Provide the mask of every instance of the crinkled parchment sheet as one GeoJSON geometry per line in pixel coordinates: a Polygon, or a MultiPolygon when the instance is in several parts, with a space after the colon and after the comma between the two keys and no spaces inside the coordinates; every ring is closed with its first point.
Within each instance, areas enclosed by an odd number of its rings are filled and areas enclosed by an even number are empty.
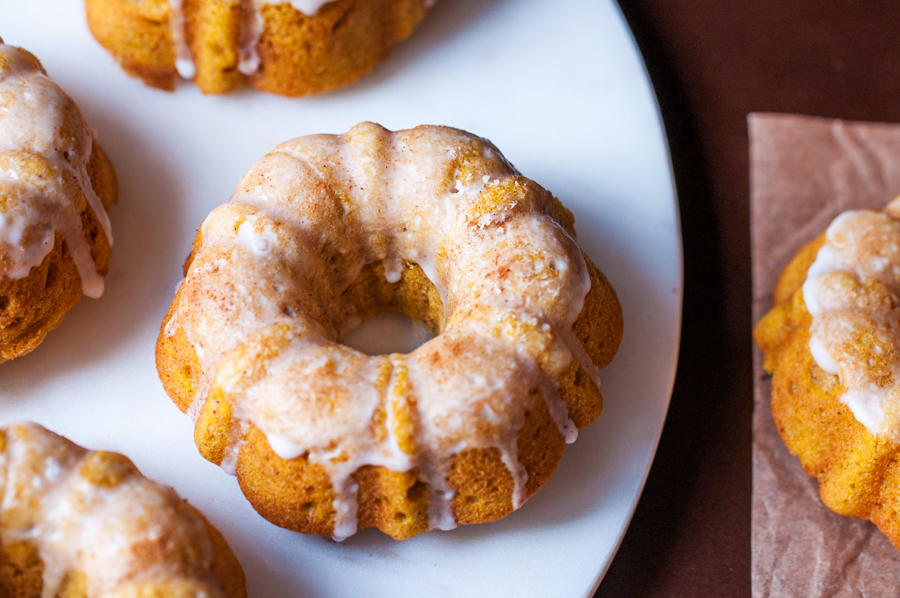
{"type": "MultiPolygon", "coordinates": [[[[778,274],[801,246],[822,232],[836,215],[848,209],[880,208],[900,193],[900,125],[852,122],[784,114],[753,114],[749,116],[754,323],[771,307],[772,291],[778,274]]],[[[770,411],[769,380],[761,368],[761,353],[754,349],[755,395],[753,446],[752,551],[752,592],[754,597],[867,597],[900,596],[900,553],[870,522],[834,514],[820,502],[817,481],[804,473],[797,458],[787,451],[776,431],[770,411]]]]}

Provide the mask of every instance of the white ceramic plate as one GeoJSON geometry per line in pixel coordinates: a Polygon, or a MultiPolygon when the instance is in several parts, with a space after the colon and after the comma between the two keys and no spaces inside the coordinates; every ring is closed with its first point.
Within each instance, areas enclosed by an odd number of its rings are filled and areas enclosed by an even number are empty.
{"type": "Polygon", "coordinates": [[[246,90],[223,97],[203,97],[191,84],[172,94],[152,90],[125,75],[88,33],[80,0],[0,0],[0,36],[37,54],[52,77],[78,102],[118,170],[121,202],[111,212],[115,241],[113,263],[102,300],[83,299],[37,351],[0,367],[0,421],[35,420],[89,448],[117,450],[130,456],[145,474],[171,486],[207,514],[224,533],[245,568],[252,597],[467,596],[583,597],[591,594],[612,559],[636,505],[665,419],[676,366],[682,290],[680,237],[675,196],[665,140],[653,94],[634,42],[613,0],[441,0],[418,31],[361,83],[327,96],[293,100],[246,90]],[[580,244],[610,278],[624,307],[626,334],[617,358],[602,374],[605,411],[568,449],[552,481],[521,509],[498,523],[425,534],[400,544],[370,529],[340,544],[282,530],[261,519],[243,499],[235,480],[201,458],[192,442],[192,423],[167,399],[154,369],[154,344],[160,322],[170,302],[196,229],[209,211],[229,198],[243,172],[277,144],[295,136],[319,132],[340,133],[366,119],[397,129],[426,123],[456,126],[491,139],[521,171],[555,193],[576,215],[580,244]]]}

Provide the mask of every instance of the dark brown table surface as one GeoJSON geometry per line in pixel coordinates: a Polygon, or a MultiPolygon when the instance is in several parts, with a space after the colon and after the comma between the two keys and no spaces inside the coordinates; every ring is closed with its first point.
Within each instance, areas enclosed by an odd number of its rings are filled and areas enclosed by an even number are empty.
{"type": "Polygon", "coordinates": [[[752,410],[751,294],[747,114],[755,111],[788,112],[856,120],[900,122],[900,3],[895,0],[619,0],[646,62],[659,102],[669,140],[678,191],[684,241],[685,287],[681,352],[673,397],[659,448],[632,523],[596,597],[726,597],[750,595],[751,414],[752,410]]]}

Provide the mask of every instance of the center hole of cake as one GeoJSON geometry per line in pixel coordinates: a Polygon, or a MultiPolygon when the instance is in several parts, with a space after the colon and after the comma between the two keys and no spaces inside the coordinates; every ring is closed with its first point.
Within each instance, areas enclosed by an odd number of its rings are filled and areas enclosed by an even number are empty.
{"type": "Polygon", "coordinates": [[[365,321],[344,336],[343,344],[371,356],[395,353],[409,353],[434,337],[432,330],[425,322],[411,318],[404,314],[394,311],[383,311],[365,321]]]}

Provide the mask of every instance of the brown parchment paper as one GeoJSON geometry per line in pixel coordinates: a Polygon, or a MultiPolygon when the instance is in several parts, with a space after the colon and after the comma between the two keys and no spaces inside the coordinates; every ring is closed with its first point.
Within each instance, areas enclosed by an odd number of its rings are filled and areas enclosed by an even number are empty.
{"type": "MultiPolygon", "coordinates": [[[[754,302],[754,323],[771,307],[772,290],[779,273],[802,245],[821,233],[836,215],[846,210],[866,207],[880,208],[900,193],[900,125],[852,122],[783,114],[751,114],[748,119],[750,142],[751,219],[754,302]]],[[[769,382],[761,367],[761,353],[755,348],[755,398],[753,447],[752,550],[752,592],[754,597],[867,597],[900,596],[900,553],[870,522],[834,514],[819,501],[817,481],[804,473],[797,458],[787,451],[776,431],[769,406],[769,382]]]]}

